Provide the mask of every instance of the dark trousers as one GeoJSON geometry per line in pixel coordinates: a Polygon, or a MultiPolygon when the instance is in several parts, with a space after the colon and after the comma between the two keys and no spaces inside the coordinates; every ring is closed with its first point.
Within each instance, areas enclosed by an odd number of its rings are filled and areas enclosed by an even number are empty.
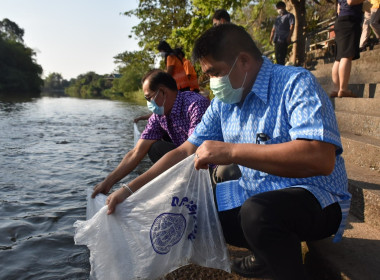
{"type": "MultiPolygon", "coordinates": [[[[158,142],[153,143],[148,152],[148,155],[150,159],[153,163],[157,162],[160,158],[168,152],[176,148],[176,145],[171,142],[166,141],[162,140],[156,141],[158,142]]],[[[169,141],[171,141],[170,138],[169,141]]]]}
{"type": "Polygon", "coordinates": [[[285,65],[285,62],[287,54],[288,43],[286,42],[276,42],[275,45],[275,55],[277,64],[284,65],[285,65]]]}
{"type": "Polygon", "coordinates": [[[226,211],[219,212],[219,216],[226,242],[232,245],[250,249],[258,262],[265,263],[271,271],[275,279],[303,280],[308,279],[303,266],[300,242],[323,239],[334,234],[337,230],[341,221],[341,210],[339,204],[335,203],[323,209],[313,195],[307,190],[300,188],[289,188],[285,189],[267,192],[255,195],[246,200],[241,207],[226,211]]]}

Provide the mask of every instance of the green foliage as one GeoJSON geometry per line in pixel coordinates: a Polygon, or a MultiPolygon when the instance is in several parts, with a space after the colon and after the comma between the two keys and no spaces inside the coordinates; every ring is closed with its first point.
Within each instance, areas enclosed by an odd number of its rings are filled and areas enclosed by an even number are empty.
{"type": "Polygon", "coordinates": [[[191,20],[189,10],[191,6],[188,0],[140,0],[139,5],[137,9],[125,12],[125,15],[130,16],[134,15],[142,21],[137,26],[133,27],[133,32],[139,40],[139,45],[145,49],[151,51],[156,50],[157,43],[161,40],[165,40],[169,38],[173,29],[176,29],[180,27],[187,26],[191,20]]]}
{"type": "MultiPolygon", "coordinates": [[[[211,26],[211,18],[215,10],[221,8],[225,9],[231,14],[231,22],[244,26],[254,39],[256,43],[263,53],[273,51],[273,47],[269,43],[270,33],[272,29],[274,21],[277,15],[275,5],[279,0],[258,0],[254,1],[248,0],[189,0],[185,1],[173,0],[140,0],[138,9],[126,12],[125,15],[129,16],[134,15],[140,20],[139,24],[133,28],[133,33],[139,40],[139,45],[146,50],[155,51],[155,48],[160,40],[166,40],[173,48],[178,47],[182,47],[187,57],[190,56],[194,42],[203,32],[211,26]]],[[[316,29],[315,22],[328,18],[334,13],[334,8],[329,4],[330,0],[325,0],[322,5],[318,4],[316,0],[307,2],[306,9],[298,10],[301,14],[307,13],[307,19],[311,19],[309,23],[301,22],[295,27],[306,31],[310,31],[316,29]]],[[[300,8],[306,0],[299,0],[300,8]]],[[[289,0],[286,2],[291,6],[293,2],[289,0]]],[[[294,34],[299,34],[296,29],[294,34]]]]}
{"type": "Polygon", "coordinates": [[[33,57],[35,54],[33,50],[25,46],[22,41],[23,30],[18,27],[16,23],[12,22],[7,19],[0,22],[0,94],[9,96],[12,95],[20,95],[33,97],[35,96],[39,96],[41,87],[43,83],[41,78],[42,70],[41,66],[36,63],[33,57]]]}
{"type": "Polygon", "coordinates": [[[87,72],[89,73],[79,75],[76,79],[72,79],[69,86],[65,89],[65,93],[71,97],[88,98],[104,98],[108,97],[103,93],[112,87],[112,81],[103,76],[99,75],[94,72],[87,72]]]}
{"type": "Polygon", "coordinates": [[[1,21],[0,22],[0,37],[1,37],[5,40],[9,41],[13,41],[21,43],[23,43],[23,40],[24,30],[21,28],[14,22],[6,18],[1,21]]]}
{"type": "Polygon", "coordinates": [[[49,95],[55,95],[53,96],[60,95],[64,95],[64,89],[69,86],[69,81],[65,80],[60,73],[57,73],[53,72],[48,75],[44,80],[44,85],[43,90],[44,94],[49,95]]]}
{"type": "Polygon", "coordinates": [[[147,72],[153,67],[154,61],[154,56],[152,52],[142,50],[142,51],[125,52],[115,56],[115,61],[119,66],[119,71],[122,75],[120,79],[115,80],[113,86],[112,91],[122,93],[135,91],[141,88],[141,80],[143,76],[147,72]]]}
{"type": "Polygon", "coordinates": [[[251,34],[256,44],[263,53],[273,50],[273,46],[271,46],[269,42],[270,36],[271,31],[277,14],[275,8],[275,3],[279,2],[276,0],[271,0],[269,1],[259,1],[257,2],[247,1],[246,5],[245,5],[238,9],[234,15],[236,23],[245,27],[247,31],[251,34]]]}
{"type": "MultiPolygon", "coordinates": [[[[328,20],[334,17],[335,15],[335,4],[333,3],[326,2],[321,5],[314,2],[310,2],[306,7],[306,11],[308,22],[306,26],[306,32],[310,34],[313,34],[313,32],[321,28],[318,25],[318,23],[328,20]]],[[[315,35],[312,36],[313,41],[317,41],[326,40],[327,36],[326,33],[325,34],[315,35]]]]}
{"type": "MultiPolygon", "coordinates": [[[[257,45],[263,53],[272,51],[274,47],[269,44],[270,33],[277,15],[275,5],[279,0],[211,0],[207,1],[201,0],[139,0],[138,8],[123,13],[127,16],[136,16],[141,22],[132,29],[133,34],[139,41],[139,45],[143,50],[137,51],[120,53],[114,57],[121,77],[118,78],[107,84],[105,79],[89,73],[80,76],[70,83],[70,87],[65,90],[71,96],[87,98],[108,98],[115,99],[130,98],[130,93],[141,91],[141,79],[146,72],[153,68],[156,48],[160,40],[166,40],[173,48],[182,47],[186,57],[190,58],[195,40],[206,30],[212,26],[212,16],[217,9],[225,9],[230,13],[232,22],[242,26],[251,34],[257,45]]],[[[316,22],[329,17],[333,10],[329,5],[319,5],[310,0],[310,4],[306,5],[307,17],[311,21],[306,30],[312,30],[316,28],[316,22]]],[[[207,77],[200,76],[200,80],[204,81],[203,86],[207,87],[207,77]]],[[[198,74],[202,76],[199,65],[194,65],[198,74]]]]}

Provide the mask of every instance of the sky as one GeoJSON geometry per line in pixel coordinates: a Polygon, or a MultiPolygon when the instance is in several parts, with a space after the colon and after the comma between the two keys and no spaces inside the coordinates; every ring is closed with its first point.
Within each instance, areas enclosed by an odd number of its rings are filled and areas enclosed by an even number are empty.
{"type": "Polygon", "coordinates": [[[43,68],[43,78],[54,72],[61,74],[63,78],[69,80],[87,72],[93,71],[101,75],[113,73],[116,68],[113,57],[121,52],[139,50],[137,40],[130,38],[132,27],[137,25],[140,21],[135,17],[126,17],[123,12],[137,8],[139,0],[0,0],[0,20],[7,18],[15,23],[24,30],[24,44],[36,52],[36,60],[43,68]]]}

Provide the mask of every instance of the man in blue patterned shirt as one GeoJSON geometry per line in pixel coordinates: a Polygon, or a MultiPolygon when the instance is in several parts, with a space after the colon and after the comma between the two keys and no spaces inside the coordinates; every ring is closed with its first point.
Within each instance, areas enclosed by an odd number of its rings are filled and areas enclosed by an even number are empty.
{"type": "MultiPolygon", "coordinates": [[[[334,112],[327,95],[309,72],[302,68],[277,66],[262,56],[249,34],[241,27],[231,24],[224,24],[209,29],[195,43],[193,57],[200,62],[203,72],[210,76],[210,86],[216,96],[193,133],[181,146],[167,154],[148,171],[128,184],[133,192],[176,163],[195,152],[195,165],[197,169],[208,168],[209,164],[223,165],[238,164],[242,174],[240,179],[218,183],[216,187],[216,197],[220,220],[227,243],[250,249],[254,255],[233,261],[232,270],[245,277],[259,277],[270,274],[276,279],[307,279],[302,262],[300,242],[321,239],[335,234],[336,241],[340,238],[344,228],[350,201],[350,195],[347,190],[347,178],[342,157],[342,147],[334,112]]],[[[116,205],[131,194],[121,188],[108,198],[109,214],[113,212],[116,205]]]]}

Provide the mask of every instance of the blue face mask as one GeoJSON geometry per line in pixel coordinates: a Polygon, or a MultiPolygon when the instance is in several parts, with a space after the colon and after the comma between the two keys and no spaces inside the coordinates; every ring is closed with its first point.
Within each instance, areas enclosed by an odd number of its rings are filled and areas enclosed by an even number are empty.
{"type": "Polygon", "coordinates": [[[164,115],[164,104],[166,99],[165,97],[164,102],[162,106],[158,106],[155,101],[155,99],[157,96],[159,92],[159,89],[154,96],[155,97],[152,97],[150,101],[147,101],[147,106],[148,108],[151,112],[161,116],[162,115],[164,115]]]}
{"type": "Polygon", "coordinates": [[[236,63],[238,58],[236,58],[234,63],[231,68],[230,72],[226,75],[222,77],[220,77],[210,78],[210,88],[215,96],[217,98],[223,102],[229,104],[233,104],[238,103],[241,101],[243,93],[244,87],[243,87],[247,76],[246,72],[245,77],[241,87],[237,89],[233,88],[230,81],[229,76],[233,69],[236,63]]]}

